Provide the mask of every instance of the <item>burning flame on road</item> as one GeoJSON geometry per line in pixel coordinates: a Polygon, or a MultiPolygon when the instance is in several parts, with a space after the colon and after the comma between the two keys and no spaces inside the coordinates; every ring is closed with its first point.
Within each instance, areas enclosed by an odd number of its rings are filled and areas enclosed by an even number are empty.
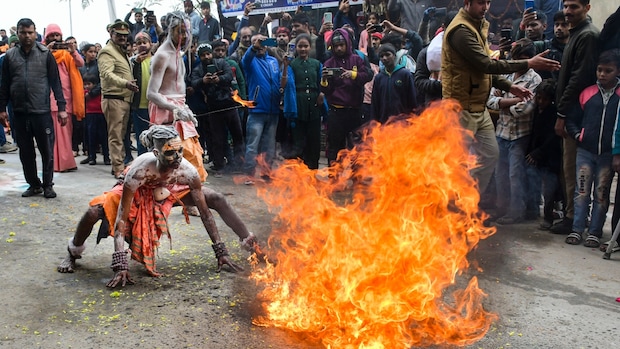
{"type": "Polygon", "coordinates": [[[404,348],[433,345],[468,345],[482,338],[497,317],[483,309],[482,300],[486,295],[479,287],[475,276],[468,281],[463,273],[469,266],[466,256],[480,240],[489,237],[496,230],[484,227],[477,206],[479,197],[475,184],[468,171],[475,165],[475,160],[466,149],[463,132],[458,122],[458,105],[450,100],[429,107],[421,116],[370,126],[363,136],[363,142],[353,150],[343,152],[338,164],[327,169],[312,171],[299,162],[289,161],[273,171],[271,185],[258,187],[259,194],[277,214],[268,249],[276,263],[256,267],[251,276],[262,288],[259,298],[265,315],[254,319],[255,325],[278,327],[309,334],[328,348],[404,348]]]}

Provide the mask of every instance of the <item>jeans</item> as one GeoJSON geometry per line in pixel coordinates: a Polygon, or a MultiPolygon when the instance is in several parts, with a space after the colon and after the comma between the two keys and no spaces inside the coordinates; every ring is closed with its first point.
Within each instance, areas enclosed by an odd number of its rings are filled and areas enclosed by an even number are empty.
{"type": "Polygon", "coordinates": [[[524,218],[526,207],[525,199],[526,183],[526,166],[525,157],[530,137],[526,136],[516,140],[510,141],[497,137],[497,142],[499,149],[499,158],[496,166],[495,173],[497,193],[497,204],[498,212],[504,212],[511,217],[517,219],[524,218]]]}
{"type": "Polygon", "coordinates": [[[563,181],[565,194],[565,202],[564,209],[565,217],[572,220],[574,216],[574,196],[576,179],[575,175],[576,171],[576,151],[577,145],[575,140],[570,138],[563,138],[563,157],[562,161],[563,171],[563,181]]]}
{"type": "Polygon", "coordinates": [[[485,108],[485,112],[473,113],[466,111],[462,111],[460,117],[460,123],[466,129],[472,131],[474,137],[467,140],[469,144],[470,152],[477,157],[478,166],[471,170],[471,175],[478,183],[478,189],[481,194],[485,192],[495,169],[498,158],[498,146],[495,134],[495,127],[488,111],[485,108]]]}
{"type": "Polygon", "coordinates": [[[254,113],[250,113],[247,120],[246,127],[246,140],[247,138],[246,148],[244,168],[244,172],[250,175],[255,174],[255,168],[257,163],[256,158],[259,153],[264,153],[266,164],[271,165],[275,155],[276,132],[278,121],[278,114],[254,113]]]}
{"type": "Polygon", "coordinates": [[[0,126],[2,129],[0,131],[0,146],[3,146],[7,141],[5,133],[4,127],[0,125],[0,126]]]}
{"type": "Polygon", "coordinates": [[[553,222],[553,213],[555,200],[560,184],[560,180],[559,175],[546,168],[537,167],[528,165],[526,170],[527,176],[527,180],[528,192],[526,200],[526,210],[528,215],[532,213],[539,214],[539,202],[542,194],[543,199],[543,217],[546,222],[553,222]]]}
{"type": "Polygon", "coordinates": [[[604,225],[609,204],[610,189],[614,173],[612,169],[612,157],[611,153],[607,153],[599,155],[590,152],[577,146],[576,167],[576,183],[574,195],[574,207],[573,232],[582,233],[585,231],[592,191],[594,183],[594,202],[592,203],[591,220],[589,227],[589,234],[599,238],[602,237],[602,229],[604,225]]]}

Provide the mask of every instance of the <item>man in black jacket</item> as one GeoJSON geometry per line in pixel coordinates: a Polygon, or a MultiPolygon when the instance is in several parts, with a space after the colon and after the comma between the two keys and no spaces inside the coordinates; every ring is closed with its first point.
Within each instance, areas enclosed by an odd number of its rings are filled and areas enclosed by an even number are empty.
{"type": "Polygon", "coordinates": [[[37,37],[35,24],[29,18],[23,18],[18,21],[17,25],[18,45],[7,52],[2,69],[2,80],[0,84],[0,123],[7,120],[6,107],[10,99],[13,106],[14,115],[13,126],[18,135],[17,140],[25,179],[30,187],[22,193],[22,197],[28,197],[43,193],[46,198],[55,198],[56,194],[53,188],[53,160],[54,127],[50,107],[50,90],[52,90],[57,101],[59,122],[64,127],[67,123],[66,102],[63,95],[57,64],[52,54],[47,47],[35,41],[37,37]],[[37,176],[36,156],[33,139],[35,139],[42,158],[43,181],[37,176]]]}
{"type": "Polygon", "coordinates": [[[577,146],[575,140],[567,135],[565,128],[565,117],[574,108],[578,107],[580,93],[587,87],[595,83],[596,79],[596,70],[598,54],[598,41],[599,31],[591,22],[587,14],[590,9],[590,0],[563,0],[565,18],[570,25],[569,40],[563,52],[560,72],[557,84],[556,95],[557,117],[555,129],[556,133],[564,138],[563,143],[563,167],[565,196],[564,217],[562,221],[554,225],[551,229],[552,233],[569,234],[572,230],[574,211],[574,199],[576,179],[576,152],[577,146]]]}
{"type": "MultiPolygon", "coordinates": [[[[228,132],[230,132],[233,142],[234,160],[229,158],[229,165],[241,167],[244,149],[243,136],[241,125],[237,110],[238,104],[232,100],[232,91],[231,84],[233,77],[230,65],[223,59],[213,59],[213,46],[208,43],[200,44],[197,49],[201,64],[196,66],[191,73],[191,84],[195,91],[203,96],[208,112],[200,118],[199,123],[207,122],[208,126],[208,136],[211,140],[208,151],[213,163],[211,170],[215,172],[217,177],[227,164],[225,157],[229,154],[228,132]]],[[[219,46],[221,41],[216,41],[219,46]]]]}

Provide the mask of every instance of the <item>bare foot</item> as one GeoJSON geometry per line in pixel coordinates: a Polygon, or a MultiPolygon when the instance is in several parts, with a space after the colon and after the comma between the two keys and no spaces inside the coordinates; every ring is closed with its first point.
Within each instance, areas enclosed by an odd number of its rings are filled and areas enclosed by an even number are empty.
{"type": "Polygon", "coordinates": [[[73,273],[74,271],[76,258],[74,257],[69,253],[68,253],[66,258],[61,262],[57,268],[58,272],[63,273],[73,273]]]}

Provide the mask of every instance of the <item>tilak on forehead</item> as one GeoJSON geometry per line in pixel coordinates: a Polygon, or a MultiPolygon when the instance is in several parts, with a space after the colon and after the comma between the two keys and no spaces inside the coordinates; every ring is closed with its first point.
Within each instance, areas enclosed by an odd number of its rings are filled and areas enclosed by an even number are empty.
{"type": "Polygon", "coordinates": [[[182,140],[181,142],[180,138],[177,137],[167,141],[162,147],[162,152],[165,152],[171,150],[177,151],[178,150],[182,147],[182,140]]]}

